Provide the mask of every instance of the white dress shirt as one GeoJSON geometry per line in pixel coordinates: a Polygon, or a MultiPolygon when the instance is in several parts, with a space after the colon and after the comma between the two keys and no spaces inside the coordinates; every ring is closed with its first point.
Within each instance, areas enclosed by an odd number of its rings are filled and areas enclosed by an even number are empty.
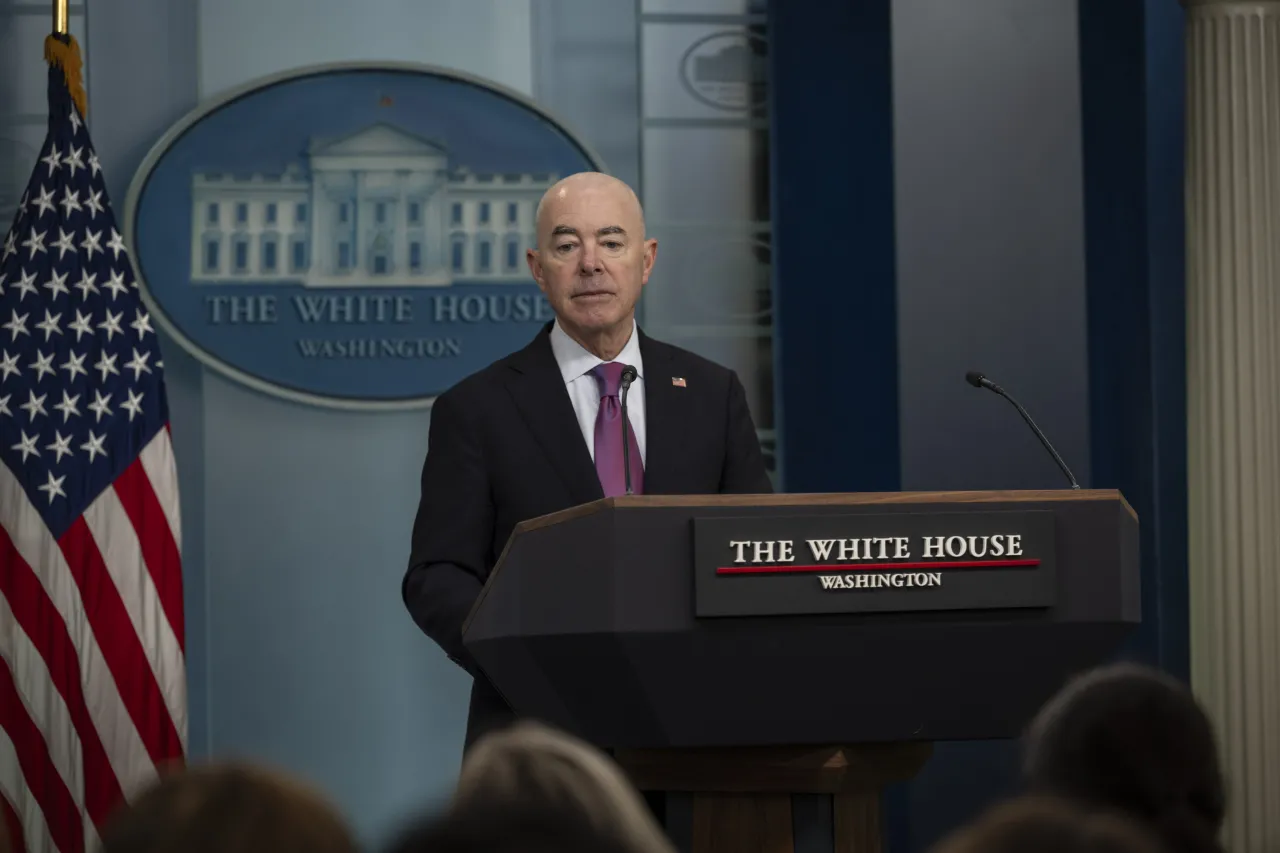
{"type": "MultiPolygon", "coordinates": [[[[590,371],[605,362],[568,336],[556,320],[550,335],[551,347],[565,383],[587,447],[594,461],[595,424],[600,404],[601,387],[590,371]]],[[[633,322],[633,330],[626,344],[614,361],[635,367],[638,378],[631,384],[627,397],[627,408],[631,431],[634,435],[643,461],[646,453],[644,371],[636,326],[633,322]]]]}

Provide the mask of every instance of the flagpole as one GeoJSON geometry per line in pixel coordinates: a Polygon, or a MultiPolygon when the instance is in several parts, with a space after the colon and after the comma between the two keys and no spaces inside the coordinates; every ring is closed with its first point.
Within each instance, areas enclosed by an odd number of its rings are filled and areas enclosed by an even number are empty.
{"type": "Polygon", "coordinates": [[[53,0],[53,31],[57,34],[65,35],[69,32],[68,13],[68,0],[53,0]]]}

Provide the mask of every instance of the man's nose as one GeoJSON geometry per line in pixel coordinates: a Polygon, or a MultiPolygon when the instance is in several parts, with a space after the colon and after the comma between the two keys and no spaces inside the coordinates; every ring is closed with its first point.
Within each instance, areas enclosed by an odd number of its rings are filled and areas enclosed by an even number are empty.
{"type": "Polygon", "coordinates": [[[588,245],[584,245],[580,262],[580,272],[585,275],[591,275],[600,271],[598,257],[593,246],[588,245]]]}

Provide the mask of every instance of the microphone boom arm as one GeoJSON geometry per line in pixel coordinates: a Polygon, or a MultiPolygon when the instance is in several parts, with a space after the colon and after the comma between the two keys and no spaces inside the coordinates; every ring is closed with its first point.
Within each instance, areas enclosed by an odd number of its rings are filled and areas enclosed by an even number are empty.
{"type": "Polygon", "coordinates": [[[1034,432],[1042,444],[1049,452],[1052,457],[1069,481],[1072,489],[1080,489],[1081,487],[1063,459],[1023,407],[999,386],[988,381],[984,383],[988,388],[996,393],[1013,405],[1023,419],[1034,432]]]}

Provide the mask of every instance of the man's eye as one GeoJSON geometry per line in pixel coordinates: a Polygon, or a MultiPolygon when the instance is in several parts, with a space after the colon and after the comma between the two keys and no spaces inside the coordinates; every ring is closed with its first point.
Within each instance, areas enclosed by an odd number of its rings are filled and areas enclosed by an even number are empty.
{"type": "Polygon", "coordinates": [[[614,249],[622,247],[620,241],[606,241],[604,244],[607,248],[614,249]]]}

